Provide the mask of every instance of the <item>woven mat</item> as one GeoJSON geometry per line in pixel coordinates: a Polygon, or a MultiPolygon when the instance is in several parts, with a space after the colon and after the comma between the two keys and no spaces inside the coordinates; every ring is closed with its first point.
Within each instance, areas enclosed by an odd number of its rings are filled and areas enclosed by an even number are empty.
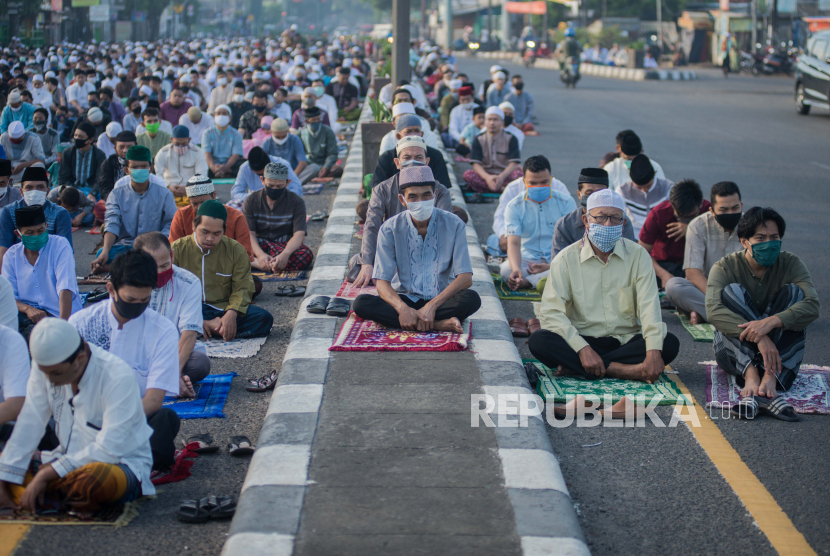
{"type": "Polygon", "coordinates": [[[503,300],[537,301],[541,301],[542,296],[535,288],[522,289],[515,291],[510,289],[509,285],[500,278],[496,279],[494,277],[494,284],[498,293],[499,298],[503,300]]]}
{"type": "MultiPolygon", "coordinates": [[[[830,367],[802,364],[794,382],[790,390],[781,393],[785,401],[792,405],[797,413],[814,414],[830,414],[830,367]]],[[[718,367],[715,361],[700,362],[706,368],[706,406],[729,409],[739,401],[741,388],[736,381],[736,377],[727,373],[718,367]]]]}
{"type": "MultiPolygon", "coordinates": [[[[482,196],[486,198],[498,199],[501,197],[501,193],[489,192],[484,192],[483,191],[482,196]]],[[[470,198],[474,195],[475,191],[470,193],[465,193],[465,198],[470,198]]]]}
{"type": "Polygon", "coordinates": [[[110,276],[109,272],[104,274],[89,275],[85,277],[77,277],[77,283],[80,285],[93,285],[91,284],[100,285],[105,284],[109,282],[110,276]]]}
{"type": "Polygon", "coordinates": [[[236,178],[226,178],[216,179],[216,178],[212,180],[215,185],[232,185],[236,182],[236,178]]]}
{"type": "Polygon", "coordinates": [[[0,510],[0,524],[6,523],[13,524],[28,524],[42,526],[66,526],[70,525],[107,526],[118,528],[125,526],[138,515],[138,506],[141,499],[127,503],[111,505],[98,511],[90,518],[84,520],[64,512],[44,515],[32,515],[27,512],[7,510],[0,510]]]}
{"type": "Polygon", "coordinates": [[[312,183],[301,186],[304,194],[314,195],[319,194],[323,189],[326,183],[312,183]]]}
{"type": "Polygon", "coordinates": [[[276,273],[252,272],[252,275],[258,277],[262,282],[279,281],[303,280],[307,279],[307,272],[304,270],[297,271],[296,269],[292,271],[283,271],[276,273]]]}
{"type": "MultiPolygon", "coordinates": [[[[522,359],[523,363],[532,362],[544,373],[537,385],[537,391],[543,399],[557,403],[564,403],[571,400],[577,395],[587,396],[592,395],[603,401],[606,395],[611,395],[613,404],[625,397],[639,402],[643,401],[649,403],[658,396],[662,399],[658,405],[673,405],[680,399],[686,399],[677,386],[662,374],[654,384],[637,381],[608,378],[592,380],[575,377],[555,377],[553,371],[537,360],[533,359],[522,359]]],[[[685,400],[690,405],[691,401],[685,400]]]]}
{"type": "Polygon", "coordinates": [[[377,288],[374,286],[365,286],[361,288],[354,288],[351,283],[344,279],[343,283],[335,296],[336,297],[352,300],[361,294],[378,295],[377,288]]]}
{"type": "Polygon", "coordinates": [[[101,235],[101,225],[96,225],[86,232],[89,234],[94,235],[101,235]]]}
{"type": "Polygon", "coordinates": [[[267,338],[261,337],[259,338],[237,339],[226,341],[219,339],[204,339],[200,342],[205,348],[208,356],[215,358],[247,358],[256,355],[267,338]]]}
{"type": "Polygon", "coordinates": [[[468,331],[462,334],[447,332],[423,332],[389,329],[373,321],[363,320],[352,313],[343,325],[330,350],[331,351],[464,351],[468,349],[471,333],[471,324],[468,325],[468,331]]]}
{"type": "Polygon", "coordinates": [[[235,372],[225,374],[209,375],[195,385],[196,396],[192,398],[179,398],[165,395],[163,406],[171,408],[182,419],[224,418],[223,408],[226,401],[233,377],[238,376],[235,372]]]}
{"type": "Polygon", "coordinates": [[[690,334],[695,342],[713,342],[715,329],[710,323],[705,323],[697,325],[693,325],[690,320],[689,316],[676,310],[674,314],[679,318],[681,324],[690,334]]]}
{"type": "Polygon", "coordinates": [[[179,449],[175,451],[175,464],[168,470],[163,471],[155,470],[151,472],[151,481],[154,486],[158,486],[181,481],[191,476],[190,470],[199,454],[194,451],[200,445],[196,442],[187,445],[184,449],[179,449]]]}

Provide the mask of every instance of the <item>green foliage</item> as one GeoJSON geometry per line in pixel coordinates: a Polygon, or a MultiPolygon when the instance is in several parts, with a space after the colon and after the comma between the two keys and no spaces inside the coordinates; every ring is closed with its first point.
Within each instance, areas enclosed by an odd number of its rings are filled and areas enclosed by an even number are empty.
{"type": "Polygon", "coordinates": [[[375,122],[393,122],[393,115],[391,110],[384,104],[375,98],[367,97],[375,122]]]}
{"type": "Polygon", "coordinates": [[[384,78],[391,78],[392,72],[392,61],[391,57],[387,57],[382,65],[378,66],[376,72],[377,70],[377,77],[384,78]]]}

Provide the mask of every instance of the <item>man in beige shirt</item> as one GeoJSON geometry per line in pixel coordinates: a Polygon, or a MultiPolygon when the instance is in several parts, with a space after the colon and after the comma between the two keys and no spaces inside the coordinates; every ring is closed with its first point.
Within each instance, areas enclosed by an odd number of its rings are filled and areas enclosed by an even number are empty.
{"type": "Polygon", "coordinates": [[[739,188],[734,182],[725,181],[717,183],[712,186],[710,197],[711,205],[709,211],[694,219],[688,226],[686,233],[684,263],[685,278],[675,277],[667,281],[665,288],[667,299],[679,309],[689,313],[692,324],[700,324],[707,321],[705,302],[708,275],[712,267],[725,256],[741,250],[742,246],[736,232],[736,227],[741,217],[743,205],[739,188]]]}
{"type": "Polygon", "coordinates": [[[541,302],[541,329],[530,335],[529,346],[532,354],[550,368],[558,367],[558,374],[568,374],[593,379],[605,377],[643,381],[653,383],[678,353],[679,343],[662,322],[655,275],[649,254],[643,247],[622,237],[625,202],[618,193],[606,188],[589,196],[584,222],[588,231],[584,239],[567,247],[553,260],[541,302]]]}

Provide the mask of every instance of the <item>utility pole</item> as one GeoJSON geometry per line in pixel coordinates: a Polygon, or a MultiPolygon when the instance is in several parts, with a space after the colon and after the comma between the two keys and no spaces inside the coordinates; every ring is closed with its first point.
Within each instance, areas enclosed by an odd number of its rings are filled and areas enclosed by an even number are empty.
{"type": "Polygon", "coordinates": [[[662,0],[657,0],[657,11],[656,9],[658,28],[657,38],[658,48],[662,56],[663,45],[662,32],[662,0]]]}
{"type": "Polygon", "coordinates": [[[446,34],[447,48],[449,51],[452,47],[453,39],[453,21],[452,0],[445,0],[445,16],[446,34]]]}
{"type": "Polygon", "coordinates": [[[751,39],[751,51],[756,54],[757,34],[757,21],[756,4],[756,0],[750,0],[751,20],[752,24],[751,39]]]}
{"type": "Polygon", "coordinates": [[[768,31],[768,40],[771,46],[776,47],[777,39],[778,15],[778,0],[773,0],[771,14],[768,31]]]}
{"type": "Polygon", "coordinates": [[[489,40],[492,40],[492,31],[493,33],[492,24],[493,15],[492,4],[492,0],[488,0],[488,23],[487,27],[488,29],[488,34],[489,40]]]}
{"type": "Polygon", "coordinates": [[[396,86],[403,79],[409,81],[411,74],[409,58],[410,28],[410,0],[393,0],[393,35],[394,39],[393,48],[392,79],[393,86],[396,86]]]}

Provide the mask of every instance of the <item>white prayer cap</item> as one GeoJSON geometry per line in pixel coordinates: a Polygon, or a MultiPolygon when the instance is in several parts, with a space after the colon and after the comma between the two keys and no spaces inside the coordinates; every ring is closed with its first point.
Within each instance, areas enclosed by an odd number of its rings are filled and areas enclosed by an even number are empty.
{"type": "Polygon", "coordinates": [[[485,114],[485,118],[490,115],[492,114],[496,115],[502,119],[503,121],[505,116],[503,110],[497,106],[491,106],[486,110],[485,114]]]}
{"type": "Polygon", "coordinates": [[[205,175],[197,174],[188,179],[186,189],[186,193],[188,197],[193,197],[210,194],[215,191],[214,183],[205,175]]]}
{"type": "Polygon", "coordinates": [[[412,136],[406,136],[402,138],[397,142],[396,147],[396,154],[398,154],[404,149],[410,147],[421,147],[426,153],[426,143],[422,136],[414,135],[412,136]]]}
{"type": "Polygon", "coordinates": [[[8,130],[9,136],[13,139],[18,139],[24,136],[25,132],[25,129],[21,121],[14,121],[9,125],[8,130]]]}
{"type": "Polygon", "coordinates": [[[121,124],[117,122],[110,122],[106,127],[106,135],[111,138],[115,138],[123,129],[121,124]]]}
{"type": "Polygon", "coordinates": [[[622,196],[618,193],[610,189],[602,189],[592,193],[588,198],[586,210],[590,212],[593,208],[603,207],[616,208],[625,211],[625,202],[622,196]]]}
{"type": "Polygon", "coordinates": [[[81,338],[75,327],[65,320],[57,318],[45,318],[36,324],[31,333],[29,345],[32,359],[38,366],[50,366],[62,363],[77,351],[81,344],[81,338]]]}
{"type": "Polygon", "coordinates": [[[499,71],[493,74],[493,80],[497,80],[501,79],[502,80],[506,80],[506,76],[503,72],[499,71]]]}
{"type": "Polygon", "coordinates": [[[51,71],[47,71],[45,75],[45,78],[49,79],[50,78],[56,77],[56,76],[55,72],[50,70],[51,71]]]}
{"type": "Polygon", "coordinates": [[[147,85],[144,85],[140,87],[139,92],[141,94],[147,95],[149,96],[153,94],[153,90],[147,85]]]}
{"type": "Polygon", "coordinates": [[[118,70],[118,76],[125,76],[128,74],[128,70],[126,68],[122,68],[118,70]]]}
{"type": "Polygon", "coordinates": [[[499,108],[503,110],[503,111],[508,109],[514,111],[515,111],[515,107],[514,106],[511,102],[507,101],[505,101],[498,105],[499,108]]]}
{"type": "Polygon", "coordinates": [[[43,82],[44,79],[42,75],[38,74],[37,74],[35,75],[34,76],[32,80],[34,82],[43,82]]]}
{"type": "Polygon", "coordinates": [[[190,74],[186,73],[179,78],[179,83],[191,83],[191,78],[190,74]]]}
{"type": "Polygon", "coordinates": [[[492,74],[498,72],[503,71],[503,68],[499,65],[494,65],[490,67],[490,74],[492,74]]]}
{"type": "Polygon", "coordinates": [[[103,119],[103,114],[101,110],[97,107],[93,107],[88,110],[87,117],[90,122],[94,124],[99,124],[103,119]]]}
{"type": "Polygon", "coordinates": [[[14,104],[21,102],[22,102],[22,99],[20,91],[16,89],[13,89],[8,95],[7,99],[9,103],[14,104]]]}
{"type": "Polygon", "coordinates": [[[459,79],[454,79],[449,82],[449,86],[450,90],[457,90],[461,88],[463,86],[463,82],[459,79]]]}
{"type": "Polygon", "coordinates": [[[413,104],[409,103],[398,103],[392,107],[393,117],[398,116],[402,114],[415,114],[415,108],[413,104]]]}

